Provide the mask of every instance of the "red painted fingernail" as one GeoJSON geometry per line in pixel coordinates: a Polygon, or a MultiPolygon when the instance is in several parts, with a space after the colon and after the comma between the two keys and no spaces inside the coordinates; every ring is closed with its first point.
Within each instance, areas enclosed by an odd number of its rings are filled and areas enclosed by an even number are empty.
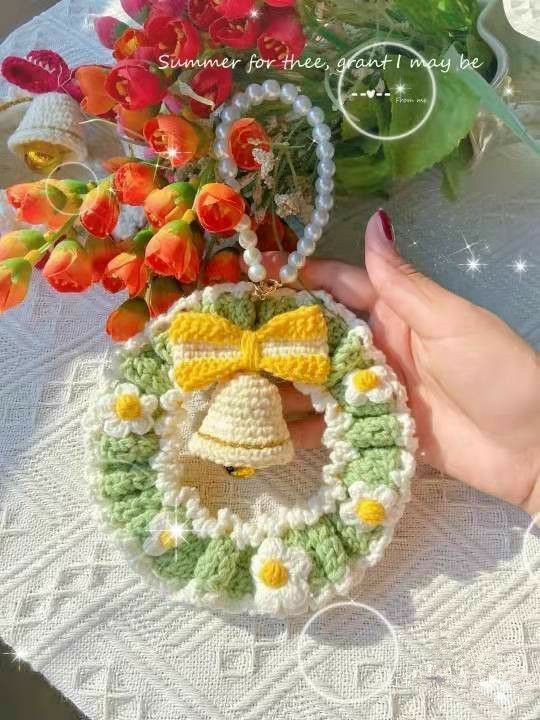
{"type": "Polygon", "coordinates": [[[390,217],[388,213],[381,207],[378,211],[378,215],[386,238],[391,244],[395,244],[395,235],[393,225],[390,217]]]}

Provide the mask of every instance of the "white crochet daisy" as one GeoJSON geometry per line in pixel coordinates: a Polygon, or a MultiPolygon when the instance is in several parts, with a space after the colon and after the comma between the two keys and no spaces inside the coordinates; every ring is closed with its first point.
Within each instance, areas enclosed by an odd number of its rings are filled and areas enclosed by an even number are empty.
{"type": "Polygon", "coordinates": [[[355,526],[363,530],[370,530],[380,526],[393,526],[401,514],[401,503],[398,494],[386,486],[372,487],[362,481],[358,481],[349,486],[349,493],[351,500],[342,504],[340,508],[341,518],[345,524],[355,526]]]}
{"type": "Polygon", "coordinates": [[[189,527],[185,523],[177,521],[171,513],[165,512],[161,512],[152,519],[148,527],[150,534],[143,543],[143,551],[148,555],[156,557],[161,555],[170,550],[175,549],[185,542],[190,531],[189,527]]]}
{"type": "Polygon", "coordinates": [[[311,568],[311,561],[307,553],[300,548],[286,546],[281,539],[273,538],[267,538],[261,544],[251,562],[251,571],[255,587],[254,600],[259,610],[264,613],[270,613],[276,615],[288,615],[299,614],[308,610],[309,588],[308,580],[311,568]]]}
{"type": "Polygon", "coordinates": [[[153,414],[158,406],[158,398],[153,395],[143,395],[135,384],[129,383],[120,383],[113,392],[103,396],[99,404],[102,417],[104,422],[103,427],[106,434],[118,439],[127,437],[131,433],[143,435],[150,431],[154,425],[153,414]]]}
{"type": "Polygon", "coordinates": [[[363,405],[368,402],[377,403],[386,402],[391,399],[393,390],[387,370],[384,366],[374,365],[366,369],[358,369],[351,372],[346,375],[343,381],[345,389],[345,401],[350,405],[363,405]]]}

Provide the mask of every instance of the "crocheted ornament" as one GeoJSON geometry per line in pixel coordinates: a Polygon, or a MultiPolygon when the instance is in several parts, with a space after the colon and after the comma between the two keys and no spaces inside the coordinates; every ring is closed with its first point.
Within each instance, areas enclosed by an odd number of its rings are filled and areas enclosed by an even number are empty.
{"type": "Polygon", "coordinates": [[[409,496],[409,485],[414,472],[414,426],[406,404],[405,391],[373,343],[368,326],[324,292],[298,292],[283,287],[267,297],[257,296],[251,283],[208,287],[181,300],[120,349],[84,422],[93,499],[99,506],[104,529],[112,535],[138,572],[150,583],[180,602],[242,612],[283,616],[300,614],[328,603],[335,595],[348,595],[365,570],[380,560],[409,496]],[[317,412],[323,413],[326,425],[323,442],[330,456],[321,471],[320,484],[308,499],[290,500],[306,484],[305,471],[299,462],[287,466],[285,496],[272,492],[280,468],[264,466],[291,458],[292,452],[274,382],[278,378],[293,379],[296,388],[310,397],[317,412]],[[255,474],[243,481],[229,475],[223,465],[232,462],[237,466],[258,466],[255,474]]]}
{"type": "Polygon", "coordinates": [[[88,154],[81,123],[83,119],[79,106],[71,97],[63,93],[52,92],[36,96],[17,129],[7,142],[11,152],[24,159],[28,166],[33,170],[48,174],[62,162],[73,161],[83,162],[88,154]]]}

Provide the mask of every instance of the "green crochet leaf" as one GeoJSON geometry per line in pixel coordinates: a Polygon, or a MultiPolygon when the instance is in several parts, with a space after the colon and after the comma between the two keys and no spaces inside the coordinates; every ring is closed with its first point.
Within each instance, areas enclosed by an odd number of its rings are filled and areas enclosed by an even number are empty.
{"type": "Polygon", "coordinates": [[[360,337],[355,333],[348,333],[338,345],[331,359],[331,371],[327,385],[331,387],[341,380],[347,373],[355,369],[362,369],[367,367],[372,363],[364,357],[363,346],[360,337]]]}
{"type": "Polygon", "coordinates": [[[258,328],[274,317],[289,311],[297,309],[298,305],[296,301],[293,297],[283,296],[274,296],[261,301],[258,305],[257,310],[257,318],[256,323],[258,328]]]}
{"type": "Polygon", "coordinates": [[[338,514],[331,515],[331,522],[335,529],[340,539],[342,544],[350,558],[356,559],[368,555],[370,544],[381,536],[385,529],[380,527],[368,532],[363,532],[352,526],[345,525],[338,514]]]}
{"type": "Polygon", "coordinates": [[[163,394],[171,389],[172,385],[168,375],[168,367],[153,349],[149,349],[141,352],[140,354],[127,356],[121,366],[121,370],[127,380],[135,384],[144,392],[159,395],[163,394]]]}
{"type": "Polygon", "coordinates": [[[344,484],[348,487],[355,482],[361,481],[369,484],[375,486],[382,484],[395,487],[389,476],[391,471],[397,470],[401,468],[400,452],[399,448],[393,447],[379,447],[377,448],[370,448],[360,451],[360,457],[350,462],[346,470],[343,480],[344,484]]]}
{"type": "Polygon", "coordinates": [[[401,434],[401,427],[395,415],[383,415],[379,417],[369,417],[358,419],[346,433],[345,438],[354,448],[359,449],[374,447],[388,447],[395,446],[399,441],[401,434]]]}
{"type": "Polygon", "coordinates": [[[254,326],[256,318],[256,311],[254,303],[249,296],[241,297],[237,297],[230,293],[224,293],[212,302],[203,302],[203,312],[216,314],[226,318],[243,329],[249,329],[254,326]]]}
{"type": "Polygon", "coordinates": [[[314,582],[321,572],[323,577],[333,582],[339,580],[344,574],[347,564],[347,555],[338,535],[330,521],[323,517],[314,526],[301,530],[289,531],[285,541],[290,545],[297,545],[303,548],[309,553],[314,565],[314,582]]]}
{"type": "Polygon", "coordinates": [[[345,321],[341,317],[326,314],[328,337],[329,354],[332,356],[348,332],[348,327],[345,321]]]}
{"type": "Polygon", "coordinates": [[[236,573],[240,556],[240,552],[229,537],[210,540],[205,552],[199,559],[194,570],[194,576],[202,589],[211,592],[229,592],[236,573]]]}
{"type": "Polygon", "coordinates": [[[130,466],[122,465],[112,466],[103,474],[101,488],[104,496],[116,499],[142,491],[153,486],[155,481],[155,473],[146,464],[135,464],[130,466]]]}
{"type": "Polygon", "coordinates": [[[144,513],[151,512],[155,515],[161,508],[161,498],[159,493],[154,487],[141,492],[139,495],[129,497],[118,500],[112,502],[110,507],[113,520],[118,523],[124,525],[144,513]]]}
{"type": "Polygon", "coordinates": [[[357,418],[383,415],[391,413],[393,408],[391,403],[375,403],[367,402],[363,405],[355,406],[347,404],[345,400],[345,395],[346,389],[343,383],[338,382],[330,390],[331,394],[339,403],[346,412],[357,418]]]}
{"type": "Polygon", "coordinates": [[[170,344],[168,330],[158,335],[153,339],[152,344],[157,355],[170,367],[173,363],[172,353],[170,344]]]}
{"type": "Polygon", "coordinates": [[[145,462],[157,452],[159,448],[159,439],[155,433],[151,432],[142,436],[131,434],[125,438],[119,439],[113,438],[105,434],[101,437],[99,451],[104,464],[109,465],[115,465],[119,463],[125,463],[129,464],[145,462]]]}
{"type": "Polygon", "coordinates": [[[189,581],[193,576],[195,568],[199,560],[206,550],[210,541],[206,539],[201,539],[194,536],[188,536],[187,540],[178,548],[153,559],[153,564],[156,571],[165,578],[180,581],[189,581]]]}
{"type": "Polygon", "coordinates": [[[229,595],[234,598],[240,598],[253,593],[253,581],[250,568],[252,556],[255,552],[255,548],[246,548],[240,552],[237,562],[237,566],[228,588],[229,595]]]}

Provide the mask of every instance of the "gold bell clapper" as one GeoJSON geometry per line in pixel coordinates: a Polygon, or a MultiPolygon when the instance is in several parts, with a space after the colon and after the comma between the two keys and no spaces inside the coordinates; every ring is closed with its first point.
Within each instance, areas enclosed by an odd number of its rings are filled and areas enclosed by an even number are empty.
{"type": "Polygon", "coordinates": [[[294,451],[287,425],[284,419],[281,399],[278,389],[270,380],[257,373],[241,373],[217,386],[207,413],[199,429],[190,439],[189,448],[193,454],[223,466],[235,477],[250,477],[255,470],[290,463],[294,457],[294,451]]]}
{"type": "Polygon", "coordinates": [[[21,151],[24,156],[24,160],[27,166],[32,170],[39,173],[48,174],[62,163],[67,154],[64,147],[41,141],[32,142],[21,146],[21,151]]]}

